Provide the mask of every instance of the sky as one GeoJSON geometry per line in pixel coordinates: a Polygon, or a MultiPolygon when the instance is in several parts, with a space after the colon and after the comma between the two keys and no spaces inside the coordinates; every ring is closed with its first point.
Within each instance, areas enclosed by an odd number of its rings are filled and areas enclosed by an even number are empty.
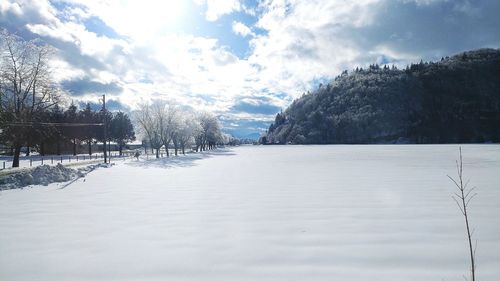
{"type": "Polygon", "coordinates": [[[78,104],[89,102],[97,104],[101,95],[105,93],[111,109],[129,112],[135,109],[138,103],[167,99],[200,111],[205,110],[214,112],[221,120],[227,132],[239,137],[263,132],[274,119],[275,115],[304,93],[315,89],[319,83],[328,82],[343,71],[376,63],[403,66],[412,62],[434,60],[471,49],[500,47],[500,0],[228,0],[0,0],[0,27],[27,39],[39,38],[56,48],[51,62],[53,79],[68,93],[68,99],[78,104]]]}

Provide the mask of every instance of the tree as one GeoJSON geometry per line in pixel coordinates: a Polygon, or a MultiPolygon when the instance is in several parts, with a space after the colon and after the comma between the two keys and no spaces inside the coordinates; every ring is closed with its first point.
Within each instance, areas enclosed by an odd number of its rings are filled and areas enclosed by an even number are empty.
{"type": "Polygon", "coordinates": [[[201,129],[195,137],[196,141],[196,150],[200,149],[201,151],[213,149],[218,142],[222,140],[222,134],[220,124],[217,118],[212,114],[207,112],[203,112],[198,115],[198,121],[200,125],[201,129]]]}
{"type": "Polygon", "coordinates": [[[178,130],[177,139],[183,154],[185,154],[185,149],[187,145],[194,141],[194,137],[200,133],[202,129],[200,125],[193,114],[188,113],[183,116],[179,121],[179,125],[178,130]]]}
{"type": "Polygon", "coordinates": [[[476,268],[475,261],[475,248],[472,244],[472,234],[469,223],[468,208],[469,204],[473,198],[478,194],[473,191],[477,188],[474,187],[470,188],[468,187],[469,181],[464,182],[463,174],[463,170],[462,151],[460,146],[459,151],[459,159],[456,163],[457,171],[458,175],[458,179],[455,179],[450,176],[447,177],[454,183],[458,190],[458,193],[454,193],[453,198],[461,212],[464,217],[466,229],[470,259],[470,263],[471,281],[475,281],[475,272],[476,268]]]}
{"type": "MultiPolygon", "coordinates": [[[[108,143],[108,147],[110,147],[109,143],[112,139],[111,134],[111,123],[113,118],[113,114],[108,110],[106,109],[102,109],[96,114],[98,122],[103,124],[103,125],[96,128],[100,128],[96,130],[96,139],[99,141],[103,142],[105,146],[107,141],[108,143]],[[105,133],[106,130],[106,135],[105,133]]],[[[109,149],[107,153],[110,153],[109,149]]],[[[107,148],[103,148],[104,150],[107,148]]]]}
{"type": "Polygon", "coordinates": [[[128,115],[122,112],[117,112],[113,117],[111,121],[110,132],[112,140],[113,140],[118,144],[119,148],[119,153],[121,157],[123,146],[125,146],[127,142],[135,140],[135,134],[134,129],[132,123],[129,118],[128,115]]]}
{"type": "MultiPolygon", "coordinates": [[[[55,125],[46,126],[39,123],[32,126],[33,130],[28,140],[28,146],[36,147],[40,155],[44,156],[46,151],[46,147],[47,141],[50,141],[51,137],[57,133],[58,129],[55,125]]],[[[46,110],[38,113],[40,122],[50,123],[52,115],[51,111],[46,110]]]]}
{"type": "Polygon", "coordinates": [[[169,156],[169,149],[170,144],[175,136],[176,132],[177,121],[179,112],[178,107],[176,104],[170,101],[155,101],[151,108],[155,119],[158,126],[158,133],[162,143],[165,148],[167,156],[169,156]]]}
{"type": "MultiPolygon", "coordinates": [[[[88,146],[88,154],[92,156],[92,144],[98,135],[98,130],[101,130],[102,127],[97,127],[92,125],[82,126],[81,131],[81,138],[88,146]]],[[[98,123],[98,116],[96,112],[91,109],[90,103],[87,103],[85,109],[80,111],[77,118],[81,123],[88,124],[93,124],[98,123]]]]}
{"type": "Polygon", "coordinates": [[[31,126],[42,121],[41,113],[47,110],[58,103],[58,95],[53,87],[50,79],[48,62],[51,52],[50,48],[36,40],[26,41],[17,36],[10,34],[5,31],[0,31],[1,56],[0,61],[0,118],[1,122],[2,138],[14,147],[14,152],[13,167],[18,167],[21,147],[26,144],[32,134],[41,128],[31,126]]]}
{"type": "Polygon", "coordinates": [[[160,133],[158,121],[155,117],[155,115],[152,110],[151,105],[144,103],[139,105],[139,109],[134,112],[134,117],[135,121],[138,125],[140,131],[147,139],[151,148],[156,150],[156,158],[159,158],[159,150],[163,145],[162,139],[160,133]]]}
{"type": "MultiPolygon", "coordinates": [[[[73,155],[77,155],[77,145],[79,144],[81,135],[81,129],[75,126],[64,126],[63,129],[63,135],[72,142],[73,146],[73,155]]],[[[79,123],[77,108],[75,104],[73,103],[72,102],[68,109],[64,112],[64,122],[69,124],[74,123],[79,123]]]]}
{"type": "MultiPolygon", "coordinates": [[[[60,127],[56,127],[54,131],[51,135],[49,139],[51,141],[56,143],[56,151],[57,155],[61,155],[61,149],[60,145],[63,138],[63,129],[60,127]]],[[[50,122],[55,123],[63,123],[64,121],[64,113],[58,105],[56,104],[52,109],[50,113],[50,122]]]]}

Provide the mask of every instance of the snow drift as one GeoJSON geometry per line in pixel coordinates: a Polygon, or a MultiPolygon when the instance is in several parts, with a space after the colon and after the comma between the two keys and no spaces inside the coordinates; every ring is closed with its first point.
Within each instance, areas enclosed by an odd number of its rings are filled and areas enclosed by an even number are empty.
{"type": "Polygon", "coordinates": [[[106,167],[109,165],[101,164],[91,165],[76,169],[69,168],[59,163],[56,166],[44,165],[28,170],[22,170],[18,172],[0,179],[0,190],[22,188],[31,185],[42,185],[46,186],[51,183],[60,182],[64,182],[76,179],[77,178],[83,177],[88,173],[98,167],[106,167]]]}

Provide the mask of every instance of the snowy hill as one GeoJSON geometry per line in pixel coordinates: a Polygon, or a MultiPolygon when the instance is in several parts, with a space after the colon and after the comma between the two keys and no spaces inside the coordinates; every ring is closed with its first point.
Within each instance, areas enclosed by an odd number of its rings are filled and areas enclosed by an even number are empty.
{"type": "Polygon", "coordinates": [[[331,143],[383,143],[406,142],[415,143],[500,142],[500,50],[490,49],[482,49],[459,54],[450,58],[444,58],[439,62],[424,62],[413,64],[402,70],[389,66],[372,65],[367,69],[357,69],[350,73],[346,71],[330,83],[294,101],[288,109],[277,115],[274,123],[270,126],[266,141],[272,143],[318,144],[331,143]]]}

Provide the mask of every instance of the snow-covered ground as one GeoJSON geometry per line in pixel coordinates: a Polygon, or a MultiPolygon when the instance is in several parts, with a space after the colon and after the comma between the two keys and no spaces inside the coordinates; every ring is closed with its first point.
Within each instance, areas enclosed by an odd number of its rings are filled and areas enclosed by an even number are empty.
{"type": "MultiPolygon", "coordinates": [[[[10,171],[8,174],[0,174],[0,191],[4,190],[20,188],[35,185],[46,185],[58,182],[68,182],[64,185],[69,185],[78,179],[84,177],[89,173],[93,171],[97,168],[108,168],[113,166],[113,164],[107,164],[103,163],[90,165],[86,164],[79,168],[75,169],[69,168],[59,163],[55,166],[47,165],[38,166],[31,169],[23,169],[23,168],[10,171]]],[[[83,163],[79,163],[80,166],[83,163]]]]}
{"type": "MultiPolygon", "coordinates": [[[[458,145],[389,146],[288,146],[244,147],[150,161],[123,161],[108,169],[98,169],[63,189],[60,184],[0,192],[0,280],[331,280],[437,280],[463,280],[462,276],[467,274],[467,248],[463,219],[451,197],[455,187],[445,175],[454,175],[458,145]]],[[[471,222],[478,240],[477,259],[477,280],[498,280],[500,274],[500,145],[463,145],[465,175],[477,187],[478,195],[470,207],[471,222]]]]}

